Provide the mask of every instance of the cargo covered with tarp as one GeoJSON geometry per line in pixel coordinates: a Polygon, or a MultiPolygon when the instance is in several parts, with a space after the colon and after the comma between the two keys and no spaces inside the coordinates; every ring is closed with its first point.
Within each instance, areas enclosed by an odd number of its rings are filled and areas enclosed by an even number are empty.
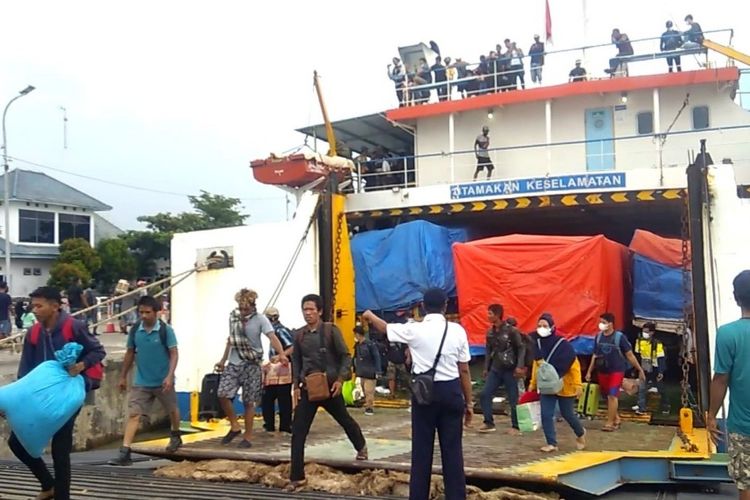
{"type": "Polygon", "coordinates": [[[551,312],[559,328],[566,336],[591,335],[597,333],[600,314],[608,310],[616,315],[616,327],[622,328],[626,321],[626,297],[629,297],[628,254],[627,248],[602,236],[547,236],[518,234],[479,240],[453,246],[453,251],[461,322],[467,331],[471,345],[483,345],[488,324],[487,311],[488,304],[499,303],[504,306],[506,315],[516,318],[522,331],[529,332],[535,330],[537,320],[542,313],[551,312]]]}
{"type": "MultiPolygon", "coordinates": [[[[633,286],[633,312],[636,318],[678,320],[684,316],[684,301],[691,301],[690,292],[683,284],[683,253],[681,240],[667,238],[642,230],[636,230],[629,247],[634,253],[632,264],[633,286]]],[[[687,248],[687,262],[689,266],[689,248],[687,248]]],[[[692,279],[688,272],[688,280],[692,279]]]]}
{"type": "Polygon", "coordinates": [[[407,307],[421,301],[424,290],[430,287],[440,287],[452,297],[456,295],[455,273],[451,248],[454,243],[466,242],[467,238],[466,230],[448,228],[423,221],[414,221],[398,225],[391,229],[367,231],[354,236],[350,242],[355,271],[356,307],[359,312],[368,309],[383,311],[391,311],[407,307]]]}

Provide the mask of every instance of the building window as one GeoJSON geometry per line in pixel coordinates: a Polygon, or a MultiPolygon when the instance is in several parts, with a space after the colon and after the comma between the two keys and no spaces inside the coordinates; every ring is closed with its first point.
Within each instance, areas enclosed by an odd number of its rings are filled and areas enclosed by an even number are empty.
{"type": "Polygon", "coordinates": [[[88,216],[65,214],[59,214],[59,243],[71,238],[81,238],[87,241],[90,241],[90,217],[88,216]]]}
{"type": "Polygon", "coordinates": [[[24,268],[23,271],[23,275],[26,276],[30,276],[32,273],[32,269],[30,268],[24,268]]]}
{"type": "Polygon", "coordinates": [[[54,234],[55,214],[52,212],[47,212],[31,210],[19,210],[19,241],[25,243],[41,243],[54,244],[54,234]]]}
{"type": "Polygon", "coordinates": [[[694,130],[706,129],[710,127],[709,116],[709,111],[708,106],[697,106],[692,109],[693,127],[694,130]]]}
{"type": "Polygon", "coordinates": [[[639,135],[649,135],[653,133],[653,114],[650,110],[645,112],[641,112],[637,114],[637,127],[639,135]]]}
{"type": "Polygon", "coordinates": [[[41,276],[42,274],[41,268],[33,268],[33,275],[36,276],[41,276]]]}

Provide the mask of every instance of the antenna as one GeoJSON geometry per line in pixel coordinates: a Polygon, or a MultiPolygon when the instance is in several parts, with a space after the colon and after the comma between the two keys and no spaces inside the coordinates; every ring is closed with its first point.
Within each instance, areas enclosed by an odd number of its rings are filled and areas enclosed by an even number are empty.
{"type": "Polygon", "coordinates": [[[63,141],[64,149],[67,149],[67,124],[68,120],[67,115],[67,111],[65,107],[59,105],[59,109],[63,112],[63,141]]]}

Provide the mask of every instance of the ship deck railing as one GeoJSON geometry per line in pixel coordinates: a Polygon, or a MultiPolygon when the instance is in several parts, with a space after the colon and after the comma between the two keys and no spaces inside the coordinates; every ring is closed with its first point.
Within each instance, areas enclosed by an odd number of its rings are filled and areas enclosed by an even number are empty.
{"type": "MultiPolygon", "coordinates": [[[[576,60],[581,60],[582,67],[586,69],[586,80],[612,78],[606,71],[610,66],[610,60],[617,57],[617,49],[613,43],[604,43],[561,49],[545,50],[542,71],[542,84],[531,82],[531,57],[527,53],[522,58],[526,89],[541,86],[557,85],[570,82],[569,72],[574,66],[576,60]]],[[[445,86],[444,100],[457,100],[484,94],[505,91],[519,91],[514,70],[506,70],[479,76],[475,75],[439,82],[432,82],[420,85],[408,84],[403,86],[404,96],[403,106],[421,105],[441,101],[438,89],[445,86]],[[480,81],[482,89],[472,87],[480,81]],[[514,82],[509,83],[506,78],[514,82]]],[[[734,65],[734,61],[720,54],[707,51],[704,47],[678,49],[671,51],[660,51],[660,36],[650,37],[630,40],[634,54],[629,56],[619,56],[625,62],[639,62],[638,68],[628,68],[627,76],[660,74],[667,71],[667,65],[658,59],[676,56],[694,56],[695,60],[687,59],[682,61],[682,69],[686,70],[734,65]]],[[[735,32],[731,27],[703,31],[703,36],[731,47],[735,32]]],[[[479,66],[480,62],[471,62],[465,67],[473,71],[479,66]]],[[[418,71],[416,67],[406,68],[407,75],[416,75],[418,71]]],[[[517,43],[520,49],[525,52],[527,43],[517,43]]],[[[623,72],[616,72],[614,77],[623,76],[623,72]]],[[[446,50],[442,55],[444,60],[449,54],[446,50]]],[[[428,65],[432,65],[435,61],[428,61],[428,65]]]]}

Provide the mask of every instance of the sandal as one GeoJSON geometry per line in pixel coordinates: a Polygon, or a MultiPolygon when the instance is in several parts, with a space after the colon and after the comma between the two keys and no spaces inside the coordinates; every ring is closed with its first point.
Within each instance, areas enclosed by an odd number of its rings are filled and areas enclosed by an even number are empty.
{"type": "Polygon", "coordinates": [[[303,487],[307,484],[307,480],[305,479],[304,479],[296,481],[292,481],[285,487],[283,489],[284,492],[289,492],[289,493],[297,491],[298,489],[303,487]]]}
{"type": "Polygon", "coordinates": [[[618,430],[619,428],[620,427],[616,424],[613,425],[607,424],[600,429],[604,432],[613,432],[618,430]]]}

